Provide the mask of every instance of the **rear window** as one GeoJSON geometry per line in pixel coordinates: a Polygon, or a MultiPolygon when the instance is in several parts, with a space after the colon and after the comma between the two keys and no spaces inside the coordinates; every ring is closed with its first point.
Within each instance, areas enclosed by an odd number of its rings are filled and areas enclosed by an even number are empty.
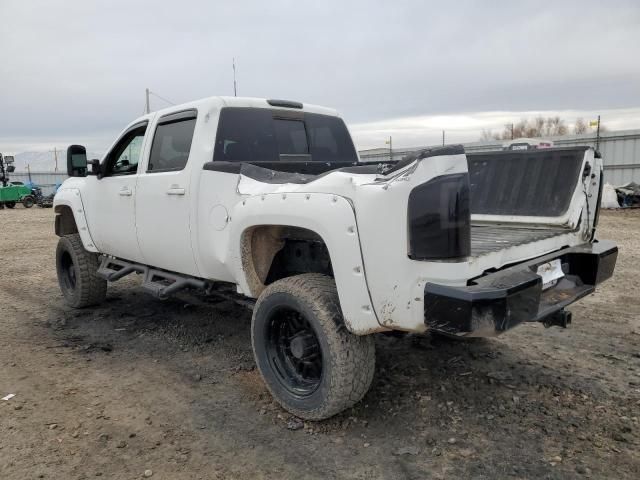
{"type": "Polygon", "coordinates": [[[342,119],[332,116],[310,113],[254,108],[223,108],[220,116],[213,161],[244,162],[311,161],[357,163],[357,156],[352,140],[342,119]]]}
{"type": "Polygon", "coordinates": [[[306,134],[305,123],[299,120],[277,119],[273,119],[273,124],[275,132],[278,151],[280,155],[308,155],[309,151],[306,134]]]}

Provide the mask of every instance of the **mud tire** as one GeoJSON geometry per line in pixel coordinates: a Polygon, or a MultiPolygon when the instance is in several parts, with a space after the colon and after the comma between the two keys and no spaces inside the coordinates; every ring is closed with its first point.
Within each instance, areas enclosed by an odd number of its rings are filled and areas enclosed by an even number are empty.
{"type": "Polygon", "coordinates": [[[59,285],[66,304],[74,308],[83,308],[101,303],[106,298],[107,286],[107,281],[97,276],[96,273],[99,266],[99,256],[84,249],[79,234],[71,234],[60,237],[56,251],[56,267],[59,285]]]}
{"type": "Polygon", "coordinates": [[[326,275],[311,273],[281,279],[268,286],[259,297],[254,309],[251,332],[254,355],[258,368],[264,379],[267,387],[275,399],[287,410],[298,417],[308,420],[323,420],[353,406],[362,399],[370,387],[375,372],[375,344],[372,336],[358,336],[349,332],[344,323],[334,280],[326,275]],[[306,322],[309,337],[315,335],[317,342],[312,344],[321,354],[321,372],[315,389],[301,393],[290,386],[291,382],[278,366],[278,351],[294,351],[292,343],[287,347],[278,347],[278,342],[273,340],[274,322],[282,322],[283,312],[297,312],[306,322]]]}

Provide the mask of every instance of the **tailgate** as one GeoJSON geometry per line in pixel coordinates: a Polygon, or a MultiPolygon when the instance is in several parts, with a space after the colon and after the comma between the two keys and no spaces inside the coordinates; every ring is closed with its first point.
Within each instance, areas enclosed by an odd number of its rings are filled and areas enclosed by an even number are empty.
{"type": "Polygon", "coordinates": [[[601,159],[595,157],[593,149],[586,147],[579,147],[516,151],[504,151],[467,154],[469,173],[472,222],[479,223],[518,224],[569,228],[574,229],[588,222],[590,228],[594,223],[602,170],[601,159]],[[584,211],[588,203],[589,211],[584,211]]]}
{"type": "Polygon", "coordinates": [[[470,181],[471,239],[471,257],[482,258],[485,267],[498,268],[511,263],[536,257],[562,248],[578,245],[591,240],[594,236],[602,178],[602,162],[590,147],[574,147],[535,150],[491,152],[467,155],[470,181]]]}

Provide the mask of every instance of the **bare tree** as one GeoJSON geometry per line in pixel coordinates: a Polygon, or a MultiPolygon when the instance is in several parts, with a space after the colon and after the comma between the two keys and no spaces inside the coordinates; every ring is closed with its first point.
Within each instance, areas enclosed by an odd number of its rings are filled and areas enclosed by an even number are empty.
{"type": "Polygon", "coordinates": [[[481,134],[480,141],[484,141],[499,140],[499,134],[494,133],[491,129],[483,129],[481,134]]]}
{"type": "Polygon", "coordinates": [[[569,130],[564,120],[557,116],[545,118],[543,117],[538,117],[530,119],[521,119],[516,123],[505,124],[503,131],[500,133],[494,133],[490,130],[483,130],[481,136],[481,140],[485,141],[490,140],[508,140],[514,138],[535,138],[549,136],[555,136],[567,134],[569,130]]]}
{"type": "Polygon", "coordinates": [[[576,121],[574,125],[574,134],[583,134],[587,133],[588,129],[588,127],[586,123],[582,117],[576,119],[576,121]]]}
{"type": "Polygon", "coordinates": [[[565,135],[568,133],[568,129],[563,119],[558,116],[547,118],[546,122],[545,135],[548,136],[554,136],[565,135]]]}
{"type": "MultiPolygon", "coordinates": [[[[509,123],[504,125],[504,129],[500,132],[494,132],[490,129],[483,129],[481,134],[480,141],[507,140],[518,138],[532,138],[547,137],[565,135],[569,133],[569,128],[564,120],[558,116],[546,118],[539,116],[534,118],[522,119],[515,123],[509,123]]],[[[573,133],[578,134],[595,133],[595,128],[593,128],[582,118],[577,118],[573,126],[573,133]]],[[[608,131],[606,127],[601,122],[600,129],[600,133],[608,131]]]]}

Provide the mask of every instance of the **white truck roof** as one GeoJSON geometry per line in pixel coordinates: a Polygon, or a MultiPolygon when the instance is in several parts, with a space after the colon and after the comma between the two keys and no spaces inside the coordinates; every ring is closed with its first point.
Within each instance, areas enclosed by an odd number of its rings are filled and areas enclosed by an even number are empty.
{"type": "MultiPolygon", "coordinates": [[[[205,109],[215,107],[219,108],[228,107],[261,108],[267,108],[272,109],[285,108],[289,110],[297,110],[297,108],[289,108],[276,104],[269,103],[281,102],[298,103],[287,100],[279,100],[251,97],[213,96],[181,104],[175,105],[155,111],[137,118],[131,124],[137,123],[142,120],[149,119],[151,115],[156,114],[162,115],[182,110],[194,108],[199,109],[205,109]]],[[[301,111],[333,116],[339,116],[338,112],[334,109],[307,103],[302,103],[301,111]]]]}

